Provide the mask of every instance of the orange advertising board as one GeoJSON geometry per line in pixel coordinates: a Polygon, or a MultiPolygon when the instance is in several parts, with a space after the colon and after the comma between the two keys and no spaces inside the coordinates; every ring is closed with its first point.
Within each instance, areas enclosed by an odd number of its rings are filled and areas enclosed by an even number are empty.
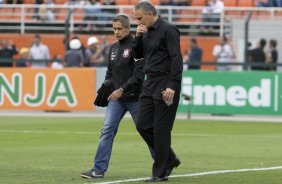
{"type": "Polygon", "coordinates": [[[1,68],[0,73],[0,109],[30,110],[94,110],[93,102],[96,89],[96,71],[92,68],[70,68],[57,70],[48,68],[44,69],[18,68],[1,68]]]}

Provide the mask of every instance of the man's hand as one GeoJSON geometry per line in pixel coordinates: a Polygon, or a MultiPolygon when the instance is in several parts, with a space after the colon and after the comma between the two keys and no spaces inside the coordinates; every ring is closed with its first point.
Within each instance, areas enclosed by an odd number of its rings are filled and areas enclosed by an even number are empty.
{"type": "Polygon", "coordinates": [[[137,26],[136,35],[138,37],[142,35],[144,33],[148,31],[147,27],[144,25],[141,24],[137,26]]]}
{"type": "Polygon", "coordinates": [[[173,97],[174,97],[175,90],[174,90],[170,88],[166,88],[165,92],[164,90],[163,93],[163,100],[166,101],[173,101],[173,97]]]}
{"type": "Polygon", "coordinates": [[[113,91],[109,96],[107,100],[109,101],[110,100],[117,100],[123,95],[123,91],[120,89],[116,89],[118,90],[113,91]]]}

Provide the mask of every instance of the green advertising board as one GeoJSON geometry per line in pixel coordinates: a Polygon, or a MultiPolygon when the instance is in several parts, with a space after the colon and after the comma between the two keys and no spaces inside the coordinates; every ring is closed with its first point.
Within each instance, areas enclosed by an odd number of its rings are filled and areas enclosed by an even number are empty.
{"type": "Polygon", "coordinates": [[[178,112],[185,113],[189,110],[193,113],[227,114],[274,115],[282,115],[282,73],[270,72],[222,72],[218,71],[214,72],[196,71],[188,71],[183,72],[182,87],[182,94],[190,95],[193,100],[188,101],[181,97],[178,112]]]}

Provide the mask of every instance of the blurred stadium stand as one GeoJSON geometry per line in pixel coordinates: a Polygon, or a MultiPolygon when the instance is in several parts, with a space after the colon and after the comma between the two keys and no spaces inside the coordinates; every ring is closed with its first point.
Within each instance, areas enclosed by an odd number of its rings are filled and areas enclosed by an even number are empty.
{"type": "MultiPolygon", "coordinates": [[[[98,14],[98,20],[88,21],[84,21],[84,12],[87,6],[79,5],[65,5],[63,0],[56,0],[54,5],[50,6],[46,5],[46,8],[51,8],[55,16],[55,21],[50,22],[34,19],[34,10],[42,5],[33,5],[33,0],[25,0],[23,5],[10,5],[2,4],[0,10],[0,39],[13,39],[18,48],[29,46],[32,41],[33,34],[37,33],[44,34],[41,39],[50,47],[51,55],[58,54],[63,55],[65,46],[63,42],[66,30],[65,23],[69,11],[72,10],[68,29],[72,35],[79,35],[83,42],[85,43],[89,35],[97,35],[100,39],[108,43],[112,43],[114,39],[112,35],[111,18],[115,15],[106,13],[98,14]],[[94,26],[88,28],[86,24],[93,24],[94,26]]],[[[256,8],[252,0],[224,0],[225,8],[220,17],[220,22],[216,23],[202,22],[202,10],[206,0],[191,0],[192,6],[187,7],[183,6],[157,6],[158,10],[166,10],[166,14],[160,15],[166,19],[173,22],[180,30],[181,34],[181,46],[183,54],[189,46],[188,40],[190,36],[196,36],[199,41],[199,45],[204,49],[204,61],[212,61],[213,57],[211,53],[213,46],[217,43],[220,36],[226,35],[234,41],[240,40],[234,34],[238,28],[236,22],[244,20],[249,12],[252,12],[251,22],[266,20],[273,23],[274,27],[277,21],[282,22],[282,8],[256,8]],[[203,33],[200,28],[202,26],[212,26],[216,28],[211,32],[203,33]]],[[[127,14],[131,18],[132,26],[131,32],[135,32],[137,26],[132,13],[133,6],[138,0],[116,0],[117,6],[101,6],[102,9],[117,9],[119,14],[127,14]]],[[[203,66],[202,69],[213,69],[213,66],[203,66]]],[[[159,4],[159,0],[152,1],[155,5],[159,4]]],[[[257,40],[266,35],[262,34],[261,36],[257,35],[257,40]]],[[[261,27],[256,29],[263,29],[263,24],[261,27]]],[[[281,38],[278,42],[282,42],[282,37],[281,38]]],[[[279,47],[282,45],[278,43],[279,47]]]]}
{"type": "MultiPolygon", "coordinates": [[[[72,33],[79,34],[112,34],[111,19],[114,15],[109,13],[105,13],[97,15],[92,15],[95,20],[87,21],[84,20],[84,11],[87,6],[79,5],[67,5],[57,4],[50,7],[46,4],[46,8],[51,8],[55,16],[55,20],[49,22],[47,21],[37,20],[33,18],[35,9],[40,7],[42,5],[23,4],[25,5],[6,5],[2,4],[0,11],[0,33],[18,33],[22,34],[31,33],[65,33],[65,21],[69,10],[73,10],[73,13],[70,19],[70,26],[69,28],[72,33]],[[86,25],[89,24],[95,25],[90,30],[86,25]]],[[[239,5],[241,1],[230,0],[225,2],[227,6],[221,16],[220,22],[216,23],[206,22],[202,22],[202,7],[199,6],[201,1],[195,1],[197,6],[183,7],[185,6],[175,6],[171,7],[163,6],[158,6],[158,10],[166,10],[167,14],[162,14],[161,16],[166,19],[173,22],[180,30],[182,35],[201,35],[199,27],[204,26],[214,26],[216,29],[211,33],[206,35],[213,36],[221,36],[224,34],[230,34],[230,22],[235,20],[244,19],[248,12],[252,12],[253,14],[252,19],[282,20],[282,9],[275,8],[271,8],[239,7],[230,7],[232,6],[239,5]]],[[[133,27],[132,31],[135,31],[136,25],[132,13],[133,5],[119,5],[117,6],[102,6],[102,9],[117,9],[119,13],[129,14],[133,27]]],[[[247,1],[244,0],[244,6],[248,6],[247,1]]]]}

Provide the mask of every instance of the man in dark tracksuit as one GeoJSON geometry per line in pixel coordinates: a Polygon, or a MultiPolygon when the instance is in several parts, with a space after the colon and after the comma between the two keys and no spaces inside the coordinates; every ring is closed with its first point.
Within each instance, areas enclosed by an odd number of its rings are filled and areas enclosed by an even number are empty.
{"type": "Polygon", "coordinates": [[[259,43],[259,46],[256,48],[252,50],[251,50],[250,54],[251,58],[251,62],[257,64],[262,64],[260,65],[258,65],[256,66],[257,65],[251,66],[252,71],[253,70],[266,70],[265,66],[263,66],[266,62],[266,55],[264,51],[264,49],[266,45],[266,41],[265,39],[261,39],[259,43]]]}
{"type": "Polygon", "coordinates": [[[153,182],[166,181],[174,168],[178,166],[180,162],[171,148],[171,132],[175,118],[180,96],[181,82],[182,77],[183,63],[180,48],[180,34],[176,27],[158,17],[155,7],[148,1],[141,1],[135,5],[134,14],[138,24],[136,35],[137,44],[136,53],[143,53],[144,63],[145,80],[143,84],[142,92],[140,98],[140,109],[137,124],[137,129],[146,142],[155,152],[155,158],[153,166],[152,177],[144,181],[153,182]]]}
{"type": "Polygon", "coordinates": [[[86,178],[102,178],[108,167],[111,154],[113,141],[118,129],[119,123],[127,111],[130,113],[135,123],[137,122],[137,114],[139,110],[139,105],[138,98],[140,94],[143,77],[144,74],[142,70],[142,66],[143,64],[141,60],[137,61],[134,60],[134,52],[133,48],[134,44],[134,38],[129,34],[130,26],[128,17],[124,15],[119,15],[113,19],[113,27],[115,36],[118,41],[111,46],[109,54],[109,62],[107,72],[105,77],[105,81],[110,80],[114,86],[114,90],[108,97],[109,102],[107,108],[106,114],[100,138],[98,147],[94,161],[94,167],[88,171],[81,173],[81,177],[86,178]]]}

